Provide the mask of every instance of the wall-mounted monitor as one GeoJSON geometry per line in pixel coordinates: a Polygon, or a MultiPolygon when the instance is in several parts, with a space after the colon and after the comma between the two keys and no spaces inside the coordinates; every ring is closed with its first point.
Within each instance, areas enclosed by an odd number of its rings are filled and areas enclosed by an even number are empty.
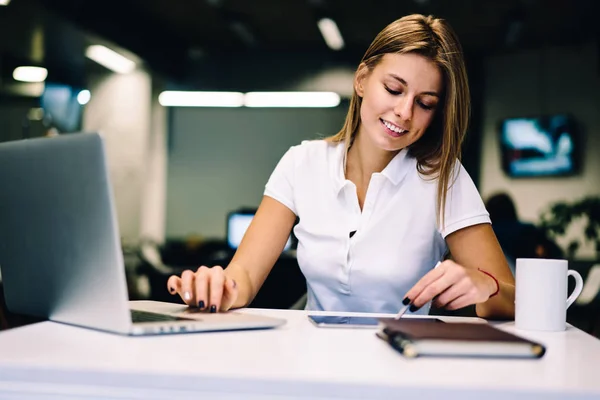
{"type": "Polygon", "coordinates": [[[500,126],[500,144],[503,169],[508,176],[515,177],[566,176],[576,174],[580,165],[578,142],[578,133],[573,119],[564,113],[549,116],[513,118],[502,120],[500,126]]]}
{"type": "Polygon", "coordinates": [[[81,90],[68,85],[57,83],[45,83],[45,89],[40,100],[40,104],[44,111],[44,115],[49,119],[49,124],[57,128],[60,133],[70,133],[77,132],[81,130],[83,108],[79,103],[77,97],[81,90]]]}

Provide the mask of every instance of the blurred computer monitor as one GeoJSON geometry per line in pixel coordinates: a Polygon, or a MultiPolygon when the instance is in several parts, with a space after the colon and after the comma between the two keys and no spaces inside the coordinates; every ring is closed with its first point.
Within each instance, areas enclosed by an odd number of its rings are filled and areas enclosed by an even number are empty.
{"type": "Polygon", "coordinates": [[[83,107],[79,102],[78,95],[82,90],[65,84],[46,82],[42,96],[40,98],[40,104],[44,112],[44,117],[48,119],[48,124],[56,128],[61,133],[71,133],[81,131],[82,123],[83,107]]]}
{"type": "MultiPolygon", "coordinates": [[[[255,211],[235,211],[228,214],[227,219],[227,242],[230,248],[237,249],[255,214],[255,211]]],[[[291,234],[283,250],[286,251],[290,249],[292,245],[292,239],[291,234]]]]}
{"type": "Polygon", "coordinates": [[[502,160],[502,168],[509,177],[539,177],[546,176],[550,177],[574,175],[578,173],[581,161],[576,120],[566,114],[555,114],[546,116],[509,118],[501,121],[500,134],[500,145],[502,160]]]}

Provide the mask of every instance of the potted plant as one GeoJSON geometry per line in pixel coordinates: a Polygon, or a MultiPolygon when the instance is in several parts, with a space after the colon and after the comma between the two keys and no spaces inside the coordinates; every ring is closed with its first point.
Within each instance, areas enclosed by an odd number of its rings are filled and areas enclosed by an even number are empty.
{"type": "Polygon", "coordinates": [[[567,245],[566,252],[569,259],[573,259],[577,251],[585,241],[591,242],[594,246],[596,254],[596,259],[600,259],[600,197],[590,196],[574,202],[560,202],[551,205],[547,211],[542,214],[540,226],[550,237],[555,238],[560,237],[565,235],[568,227],[575,221],[583,218],[585,222],[583,233],[573,240],[567,245]]]}

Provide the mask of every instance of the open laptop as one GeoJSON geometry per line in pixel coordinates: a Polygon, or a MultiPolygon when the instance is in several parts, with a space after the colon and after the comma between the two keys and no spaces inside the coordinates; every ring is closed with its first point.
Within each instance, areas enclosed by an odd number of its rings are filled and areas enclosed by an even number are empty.
{"type": "Polygon", "coordinates": [[[271,328],[284,324],[286,320],[236,312],[210,314],[197,312],[181,304],[148,301],[129,302],[123,256],[102,137],[95,133],[79,133],[50,138],[40,138],[0,143],[0,264],[7,307],[11,312],[45,318],[58,322],[129,335],[271,328]]]}

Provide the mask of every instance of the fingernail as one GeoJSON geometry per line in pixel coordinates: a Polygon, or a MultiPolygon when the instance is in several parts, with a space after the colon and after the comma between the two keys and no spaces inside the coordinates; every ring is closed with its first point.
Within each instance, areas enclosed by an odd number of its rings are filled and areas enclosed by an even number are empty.
{"type": "Polygon", "coordinates": [[[172,287],[169,287],[168,289],[170,293],[171,294],[175,294],[176,290],[172,287]]]}
{"type": "Polygon", "coordinates": [[[414,305],[411,305],[409,309],[411,313],[412,312],[415,312],[421,308],[419,307],[418,307],[413,304],[414,305]]]}
{"type": "Polygon", "coordinates": [[[216,310],[216,305],[212,305],[210,308],[210,313],[216,313],[217,309],[216,310]]]}
{"type": "Polygon", "coordinates": [[[185,292],[184,295],[184,300],[189,301],[191,299],[191,295],[190,292],[185,292]]]}
{"type": "Polygon", "coordinates": [[[235,280],[231,280],[233,281],[233,288],[235,289],[237,286],[237,284],[235,280]]]}
{"type": "Polygon", "coordinates": [[[198,308],[203,309],[205,308],[205,302],[202,300],[200,300],[198,304],[198,308]]]}
{"type": "Polygon", "coordinates": [[[408,305],[410,303],[410,299],[407,297],[405,297],[402,302],[403,305],[408,305]]]}

